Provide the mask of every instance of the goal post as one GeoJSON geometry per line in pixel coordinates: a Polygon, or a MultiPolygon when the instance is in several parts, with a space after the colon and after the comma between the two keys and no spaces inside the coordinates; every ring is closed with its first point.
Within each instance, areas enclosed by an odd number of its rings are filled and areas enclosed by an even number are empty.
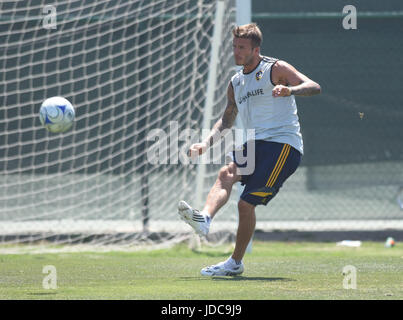
{"type": "MultiPolygon", "coordinates": [[[[206,132],[211,129],[212,123],[214,100],[215,91],[217,86],[217,66],[219,63],[219,52],[221,44],[221,40],[223,25],[222,25],[224,13],[224,0],[218,0],[217,2],[214,23],[214,29],[211,44],[211,58],[208,71],[207,88],[205,103],[204,107],[202,129],[206,132]]],[[[205,182],[206,169],[205,164],[201,164],[197,167],[196,186],[196,192],[195,207],[201,209],[203,202],[204,180],[205,182]]]]}

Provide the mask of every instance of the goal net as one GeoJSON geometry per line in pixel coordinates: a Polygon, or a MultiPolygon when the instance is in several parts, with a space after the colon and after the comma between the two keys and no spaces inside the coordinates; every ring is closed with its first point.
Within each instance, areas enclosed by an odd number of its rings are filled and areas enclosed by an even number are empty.
{"type": "MultiPolygon", "coordinates": [[[[86,1],[78,0],[60,1],[53,7],[43,0],[1,1],[0,6],[0,53],[2,57],[0,67],[0,133],[0,243],[37,243],[41,241],[72,244],[87,243],[96,244],[127,243],[180,241],[192,235],[191,228],[177,218],[177,202],[183,198],[191,204],[195,201],[197,164],[187,163],[182,149],[200,138],[208,88],[209,71],[215,70],[211,124],[221,116],[225,105],[228,81],[235,70],[232,55],[231,29],[235,21],[235,1],[185,0],[122,1],[118,0],[86,1]],[[64,134],[51,134],[41,127],[38,115],[41,104],[47,97],[62,96],[72,102],[76,110],[76,120],[72,129],[64,134]],[[216,48],[218,64],[211,65],[218,2],[223,6],[220,31],[215,30],[220,40],[216,48]]],[[[215,177],[218,164],[214,164],[205,169],[203,189],[199,191],[205,196],[215,177]]],[[[236,219],[233,204],[229,204],[227,220],[236,219]]]]}

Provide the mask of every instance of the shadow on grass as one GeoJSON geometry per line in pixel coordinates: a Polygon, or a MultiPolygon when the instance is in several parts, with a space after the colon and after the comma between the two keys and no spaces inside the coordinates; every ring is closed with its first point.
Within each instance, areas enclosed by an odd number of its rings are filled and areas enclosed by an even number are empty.
{"type": "Polygon", "coordinates": [[[27,295],[34,296],[42,296],[51,295],[55,295],[58,293],[56,292],[36,292],[34,293],[27,293],[27,295]]]}
{"type": "Polygon", "coordinates": [[[292,281],[296,281],[295,279],[279,277],[252,277],[238,276],[230,277],[218,276],[214,276],[212,277],[181,277],[180,276],[179,281],[192,281],[196,280],[198,281],[202,280],[225,281],[268,281],[266,282],[280,281],[287,282],[292,281]]]}
{"type": "Polygon", "coordinates": [[[243,276],[227,277],[221,277],[215,276],[217,277],[212,277],[212,280],[219,281],[266,281],[270,282],[277,281],[281,281],[285,282],[292,281],[297,281],[294,279],[279,277],[247,277],[243,276]]]}

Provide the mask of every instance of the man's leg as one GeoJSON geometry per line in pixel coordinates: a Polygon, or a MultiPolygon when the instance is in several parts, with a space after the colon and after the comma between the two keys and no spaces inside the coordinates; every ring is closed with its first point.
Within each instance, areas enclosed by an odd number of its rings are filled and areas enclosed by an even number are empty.
{"type": "Polygon", "coordinates": [[[235,163],[231,161],[231,163],[221,168],[218,174],[217,180],[211,189],[209,193],[204,207],[202,211],[207,214],[212,218],[213,218],[219,209],[226,204],[231,194],[232,186],[238,181],[242,178],[237,174],[237,168],[235,163]]]}
{"type": "Polygon", "coordinates": [[[242,274],[244,270],[244,265],[242,261],[245,252],[254,231],[256,222],[255,215],[255,206],[241,199],[238,203],[239,217],[239,222],[236,240],[236,243],[234,251],[231,257],[224,261],[214,265],[206,267],[201,270],[201,274],[205,276],[233,276],[242,274]]]}
{"type": "Polygon", "coordinates": [[[208,195],[204,208],[200,213],[198,209],[194,209],[184,201],[180,201],[178,205],[178,212],[182,219],[187,223],[201,236],[205,236],[208,234],[211,220],[217,212],[228,200],[234,183],[240,181],[241,177],[237,175],[237,168],[235,163],[231,163],[225,166],[220,169],[217,180],[208,195]]]}
{"type": "Polygon", "coordinates": [[[255,206],[241,199],[238,203],[239,219],[238,229],[237,232],[235,248],[232,257],[235,261],[240,262],[243,258],[247,247],[254,232],[256,223],[255,206]]]}
{"type": "Polygon", "coordinates": [[[261,141],[258,146],[260,151],[256,151],[257,158],[255,171],[252,175],[248,176],[244,190],[238,203],[239,217],[239,222],[236,241],[236,245],[233,254],[227,260],[211,266],[206,267],[201,270],[201,274],[207,276],[218,276],[223,275],[230,276],[242,274],[244,270],[243,258],[250,240],[252,238],[256,223],[255,210],[255,206],[260,205],[266,205],[277,193],[289,176],[293,174],[300,163],[301,155],[298,151],[287,144],[261,141]]]}

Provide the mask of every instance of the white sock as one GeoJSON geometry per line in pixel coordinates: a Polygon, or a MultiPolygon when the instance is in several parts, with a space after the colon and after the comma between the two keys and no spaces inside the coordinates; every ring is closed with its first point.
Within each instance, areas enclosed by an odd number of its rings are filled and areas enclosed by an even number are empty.
{"type": "Polygon", "coordinates": [[[204,211],[202,211],[201,214],[207,218],[207,222],[210,223],[212,219],[209,213],[204,211]]]}
{"type": "Polygon", "coordinates": [[[231,266],[235,266],[241,264],[241,261],[237,262],[231,257],[227,260],[227,264],[228,262],[231,266]]]}

